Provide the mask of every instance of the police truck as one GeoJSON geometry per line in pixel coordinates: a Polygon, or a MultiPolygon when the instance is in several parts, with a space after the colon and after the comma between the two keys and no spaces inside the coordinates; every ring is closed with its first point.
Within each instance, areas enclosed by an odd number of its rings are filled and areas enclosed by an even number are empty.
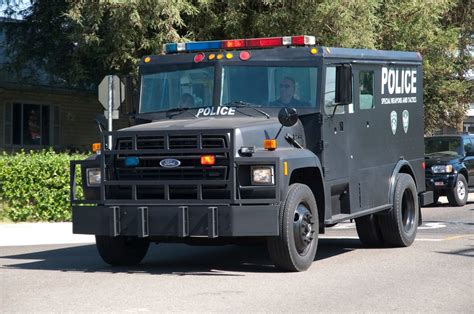
{"type": "Polygon", "coordinates": [[[314,36],[286,36],[279,37],[207,41],[165,44],[163,54],[144,56],[139,65],[138,99],[135,103],[134,125],[120,130],[101,132],[101,143],[94,145],[95,154],[85,160],[71,161],[71,196],[74,233],[95,235],[98,252],[105,262],[112,265],[133,265],[141,262],[151,243],[221,244],[255,241],[265,243],[272,261],[281,271],[305,271],[314,262],[318,244],[318,235],[339,222],[354,220],[360,240],[364,245],[374,247],[407,247],[413,243],[421,220],[420,206],[432,203],[433,193],[425,189],[422,58],[419,53],[325,47],[316,45],[314,36]],[[83,197],[76,190],[80,184],[83,197]]]}

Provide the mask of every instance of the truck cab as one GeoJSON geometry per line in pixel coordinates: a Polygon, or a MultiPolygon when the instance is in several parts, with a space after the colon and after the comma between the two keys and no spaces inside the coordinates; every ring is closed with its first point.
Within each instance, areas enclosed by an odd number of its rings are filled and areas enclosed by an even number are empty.
{"type": "Polygon", "coordinates": [[[144,56],[139,66],[139,103],[135,117],[136,125],[112,132],[101,132],[102,144],[97,154],[85,160],[71,162],[71,192],[74,233],[94,234],[100,255],[110,265],[128,265],[140,263],[151,243],[169,242],[200,243],[236,243],[250,239],[265,242],[272,260],[278,268],[287,271],[304,271],[312,264],[317,250],[318,234],[338,222],[355,219],[360,240],[367,246],[409,246],[414,241],[421,218],[420,206],[433,202],[433,194],[425,189],[423,129],[423,93],[422,58],[418,53],[337,48],[316,46],[313,35],[165,44],[163,55],[144,56]],[[83,198],[77,197],[76,187],[80,184],[76,169],[81,168],[83,198]]]}

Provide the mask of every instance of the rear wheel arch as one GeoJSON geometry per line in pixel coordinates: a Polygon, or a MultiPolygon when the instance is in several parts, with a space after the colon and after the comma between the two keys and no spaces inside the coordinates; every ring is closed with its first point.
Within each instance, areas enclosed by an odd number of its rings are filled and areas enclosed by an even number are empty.
{"type": "Polygon", "coordinates": [[[389,199],[389,203],[393,204],[393,199],[394,191],[398,174],[402,173],[410,175],[415,183],[415,185],[418,191],[418,186],[416,178],[413,170],[411,166],[408,161],[404,160],[400,160],[395,167],[392,173],[391,179],[390,180],[389,199]]]}

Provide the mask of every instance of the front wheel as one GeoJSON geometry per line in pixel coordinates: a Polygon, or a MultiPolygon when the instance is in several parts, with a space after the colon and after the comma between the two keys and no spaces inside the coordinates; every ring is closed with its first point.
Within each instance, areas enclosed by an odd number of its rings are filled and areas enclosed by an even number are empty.
{"type": "Polygon", "coordinates": [[[454,187],[452,190],[447,193],[447,197],[450,205],[453,206],[463,206],[467,203],[468,195],[467,185],[467,181],[463,174],[459,173],[454,187]]]}
{"type": "Polygon", "coordinates": [[[267,245],[270,257],[278,269],[289,271],[303,271],[308,269],[314,260],[316,254],[318,241],[318,214],[316,202],[313,194],[309,187],[303,184],[295,183],[290,186],[285,200],[282,204],[280,210],[280,235],[277,237],[269,237],[267,241],[267,245]]]}
{"type": "Polygon", "coordinates": [[[114,266],[131,266],[139,264],[147,253],[149,246],[149,241],[144,238],[120,236],[117,237],[103,236],[96,235],[96,246],[101,257],[107,263],[114,266]]]}

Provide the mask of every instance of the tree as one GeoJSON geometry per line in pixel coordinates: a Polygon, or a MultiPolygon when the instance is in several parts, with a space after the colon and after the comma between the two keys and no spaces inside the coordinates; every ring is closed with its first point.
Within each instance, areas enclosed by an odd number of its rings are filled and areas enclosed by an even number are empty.
{"type": "MultiPolygon", "coordinates": [[[[73,1],[59,0],[52,3],[47,1],[32,0],[32,5],[19,13],[25,17],[21,23],[7,23],[6,32],[8,45],[7,51],[12,61],[10,67],[24,80],[26,72],[36,74],[38,69],[43,69],[50,74],[50,83],[86,88],[98,84],[105,74],[136,74],[138,62],[143,55],[160,52],[163,43],[182,39],[179,33],[184,25],[180,14],[195,14],[195,8],[185,0],[167,1],[138,0],[134,1],[73,1]]],[[[34,75],[26,78],[34,79],[34,75]]]]}
{"type": "Polygon", "coordinates": [[[472,56],[469,51],[474,37],[472,33],[472,0],[428,0],[424,1],[400,0],[239,0],[230,1],[210,0],[142,0],[124,1],[58,0],[53,3],[39,0],[32,0],[32,7],[22,12],[25,18],[24,23],[9,27],[7,34],[12,65],[19,73],[24,64],[28,64],[33,74],[35,67],[42,67],[52,74],[51,79],[64,84],[86,87],[98,83],[105,74],[136,74],[138,61],[142,56],[161,52],[162,44],[167,42],[307,34],[317,36],[317,44],[329,46],[417,51],[423,55],[424,71],[425,126],[428,133],[443,125],[458,126],[463,119],[467,103],[473,99],[473,84],[464,75],[472,65],[472,56]]]}

